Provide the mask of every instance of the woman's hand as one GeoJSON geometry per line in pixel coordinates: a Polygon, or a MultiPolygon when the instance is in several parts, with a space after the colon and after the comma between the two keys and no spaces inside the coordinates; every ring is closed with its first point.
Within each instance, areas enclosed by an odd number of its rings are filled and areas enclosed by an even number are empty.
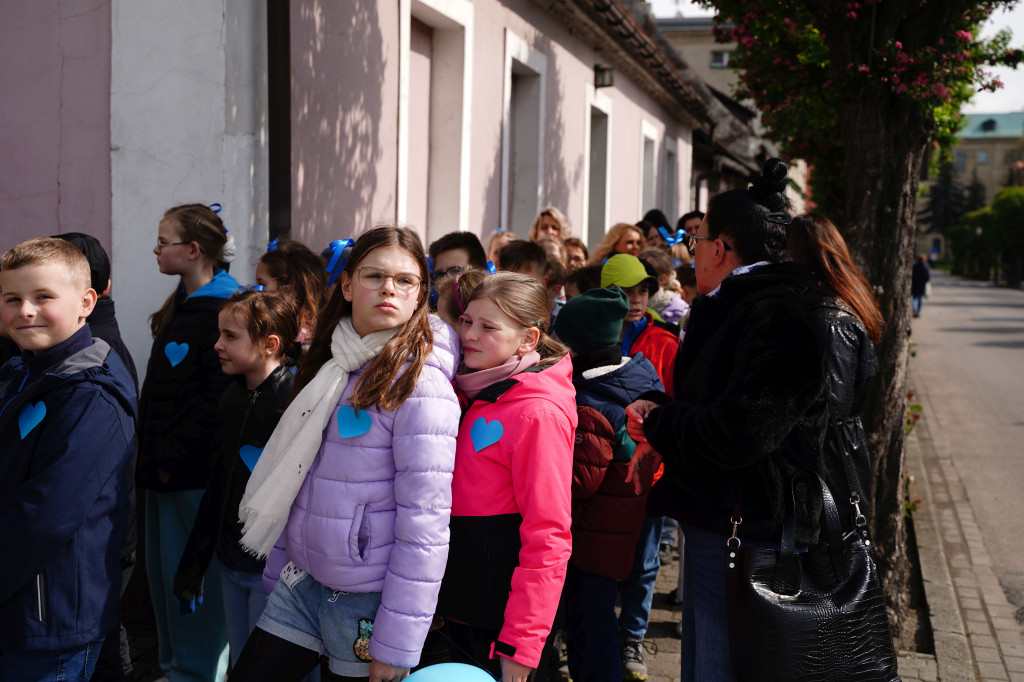
{"type": "Polygon", "coordinates": [[[629,436],[638,443],[643,443],[647,441],[643,431],[643,422],[651,412],[658,406],[657,403],[647,400],[637,400],[630,404],[626,409],[627,417],[627,431],[629,436]]]}
{"type": "Polygon", "coordinates": [[[643,484],[640,473],[645,461],[649,456],[660,457],[658,453],[654,451],[650,444],[645,441],[638,444],[630,461],[628,467],[625,482],[634,484],[634,490],[638,496],[643,492],[643,484]]]}
{"type": "Polygon", "coordinates": [[[502,682],[527,682],[529,676],[533,668],[519,663],[509,658],[501,656],[502,682]]]}
{"type": "Polygon", "coordinates": [[[369,674],[369,682],[398,682],[404,679],[410,675],[410,668],[405,668],[393,666],[383,663],[374,659],[371,663],[369,674]]]}

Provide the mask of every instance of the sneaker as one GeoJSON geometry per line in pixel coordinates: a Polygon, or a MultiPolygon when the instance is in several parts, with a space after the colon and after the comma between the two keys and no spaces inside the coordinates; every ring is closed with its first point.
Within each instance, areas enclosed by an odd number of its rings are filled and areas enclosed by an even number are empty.
{"type": "Polygon", "coordinates": [[[633,640],[623,640],[620,646],[620,655],[622,663],[622,674],[623,680],[633,680],[642,681],[647,679],[647,669],[644,658],[644,651],[651,655],[657,655],[657,643],[633,640]]]}
{"type": "Polygon", "coordinates": [[[658,554],[661,566],[666,566],[671,564],[673,560],[673,547],[667,543],[661,543],[658,554]]]}

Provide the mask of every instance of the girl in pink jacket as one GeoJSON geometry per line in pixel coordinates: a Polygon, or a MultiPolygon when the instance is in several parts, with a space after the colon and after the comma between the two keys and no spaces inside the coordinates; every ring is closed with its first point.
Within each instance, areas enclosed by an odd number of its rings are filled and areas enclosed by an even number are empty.
{"type": "MultiPolygon", "coordinates": [[[[239,510],[244,529],[240,543],[256,555],[268,555],[265,583],[274,590],[231,675],[232,679],[264,681],[299,680],[324,658],[334,675],[378,682],[404,679],[418,662],[433,615],[448,553],[451,486],[459,408],[451,383],[459,348],[452,329],[427,313],[427,261],[418,237],[409,229],[381,226],[358,238],[327,306],[320,315],[310,349],[299,368],[293,399],[256,462],[239,510]]],[[[342,255],[340,246],[329,268],[336,272],[342,255]]]]}
{"type": "Polygon", "coordinates": [[[504,271],[487,278],[466,301],[458,330],[465,358],[455,381],[464,412],[457,440],[456,462],[452,490],[451,551],[439,599],[438,613],[444,617],[455,661],[485,665],[505,682],[524,682],[539,662],[557,608],[571,551],[571,486],[574,434],[578,418],[567,349],[546,335],[549,319],[547,290],[536,278],[504,271]]]}

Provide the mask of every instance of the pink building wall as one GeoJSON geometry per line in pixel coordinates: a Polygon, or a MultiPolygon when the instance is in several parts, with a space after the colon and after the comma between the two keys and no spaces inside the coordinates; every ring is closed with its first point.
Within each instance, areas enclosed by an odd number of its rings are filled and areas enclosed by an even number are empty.
{"type": "Polygon", "coordinates": [[[110,79],[111,67],[111,12],[109,0],[78,1],[62,0],[0,3],[0,124],[0,246],[0,252],[27,238],[76,231],[94,234],[109,251],[111,244],[110,79]]]}
{"type": "MultiPolygon", "coordinates": [[[[377,221],[395,221],[398,211],[400,62],[401,58],[400,13],[409,3],[379,3],[369,0],[335,3],[322,0],[301,0],[291,5],[293,195],[292,236],[317,247],[335,238],[355,236],[377,221]]],[[[583,235],[588,119],[587,84],[593,82],[593,65],[604,61],[592,46],[578,39],[541,6],[530,0],[473,0],[472,9],[471,77],[468,192],[460,199],[468,204],[468,229],[485,238],[502,222],[502,140],[504,115],[505,33],[509,30],[547,58],[544,124],[543,204],[554,204],[565,211],[576,235],[583,235]]],[[[666,136],[679,141],[676,197],[679,208],[667,207],[671,218],[688,199],[690,131],[645,92],[619,73],[614,87],[601,90],[612,101],[608,224],[640,219],[641,120],[646,120],[658,133],[656,150],[659,168],[655,195],[660,206],[663,192],[661,174],[666,136]]],[[[424,236],[428,176],[423,171],[430,125],[423,101],[422,75],[440,67],[425,56],[429,40],[414,20],[410,44],[406,220],[424,236]]],[[[516,231],[525,234],[526,226],[516,226],[516,231]]]]}

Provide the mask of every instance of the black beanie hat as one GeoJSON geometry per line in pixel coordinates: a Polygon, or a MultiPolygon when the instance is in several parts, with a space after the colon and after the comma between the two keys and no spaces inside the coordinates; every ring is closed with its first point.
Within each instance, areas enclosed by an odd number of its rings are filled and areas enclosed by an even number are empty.
{"type": "Polygon", "coordinates": [[[629,309],[628,298],[623,290],[616,285],[606,288],[595,288],[571,299],[562,307],[555,320],[553,329],[559,340],[577,354],[583,354],[596,350],[616,346],[621,334],[623,321],[629,309]]]}
{"type": "Polygon", "coordinates": [[[67,241],[80,250],[86,257],[89,263],[91,279],[91,286],[99,296],[106,290],[111,273],[110,261],[100,242],[93,236],[78,232],[70,232],[56,235],[54,237],[67,241]]]}

